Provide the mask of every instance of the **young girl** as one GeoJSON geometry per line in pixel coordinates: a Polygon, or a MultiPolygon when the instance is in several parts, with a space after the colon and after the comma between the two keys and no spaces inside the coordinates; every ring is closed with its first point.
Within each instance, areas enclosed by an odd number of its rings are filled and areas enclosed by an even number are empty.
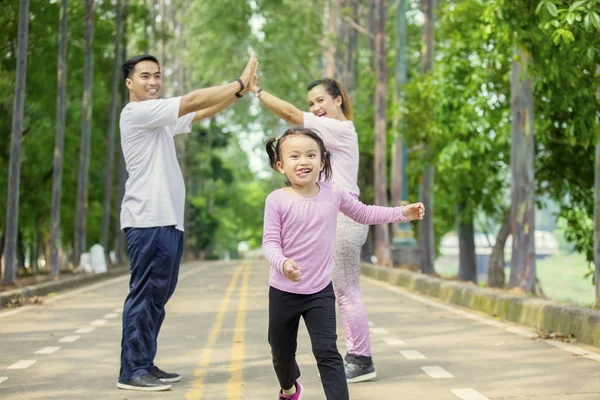
{"type": "Polygon", "coordinates": [[[344,400],[349,398],[343,361],[336,345],[335,295],[333,291],[331,274],[334,264],[332,255],[336,233],[337,213],[341,212],[361,224],[372,224],[423,219],[424,207],[420,202],[402,207],[384,207],[364,205],[354,196],[340,186],[326,183],[331,174],[331,156],[317,132],[306,127],[291,127],[279,138],[268,139],[266,145],[270,166],[275,170],[285,175],[287,186],[271,193],[266,199],[264,221],[263,250],[271,266],[269,300],[269,329],[268,336],[271,347],[274,368],[281,387],[279,400],[296,400],[301,398],[303,389],[297,380],[300,376],[300,371],[295,359],[299,321],[303,317],[311,339],[313,353],[316,359],[326,399],[344,400]]]}
{"type": "MultiPolygon", "coordinates": [[[[353,111],[344,89],[340,83],[333,79],[316,80],[308,85],[307,100],[310,112],[304,112],[287,102],[266,91],[259,88],[258,76],[255,70],[248,89],[255,93],[260,100],[267,108],[290,124],[300,124],[319,132],[326,146],[333,154],[331,160],[332,171],[331,181],[358,198],[361,193],[357,183],[359,166],[359,154],[358,135],[353,122],[353,111]]],[[[360,263],[361,249],[367,238],[369,230],[367,225],[359,224],[342,213],[338,213],[336,239],[333,250],[335,265],[332,274],[334,290],[339,309],[346,342],[345,372],[348,383],[366,381],[376,377],[371,351],[367,311],[362,298],[360,283],[360,263]]]]}

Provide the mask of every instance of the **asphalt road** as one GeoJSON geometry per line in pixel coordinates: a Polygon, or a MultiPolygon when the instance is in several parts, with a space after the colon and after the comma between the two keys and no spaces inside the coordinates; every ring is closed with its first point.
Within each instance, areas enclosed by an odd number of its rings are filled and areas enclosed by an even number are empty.
{"type": "MultiPolygon", "coordinates": [[[[42,304],[0,312],[0,400],[73,399],[189,399],[277,399],[278,384],[271,363],[270,350],[266,339],[267,319],[268,264],[263,260],[243,260],[232,262],[196,262],[183,265],[177,290],[167,306],[167,316],[160,335],[156,364],[163,370],[179,372],[183,379],[168,392],[146,393],[118,390],[116,386],[119,364],[121,329],[121,310],[127,291],[128,275],[45,299],[42,304]]],[[[383,283],[364,278],[362,283],[364,296],[369,312],[373,357],[378,375],[377,380],[350,385],[351,399],[456,400],[514,399],[523,400],[600,400],[600,349],[540,339],[529,329],[497,321],[479,314],[415,295],[383,283]]],[[[298,353],[305,393],[303,400],[325,400],[305,327],[301,324],[298,353]]],[[[346,350],[340,326],[338,330],[340,353],[346,350]]]]}

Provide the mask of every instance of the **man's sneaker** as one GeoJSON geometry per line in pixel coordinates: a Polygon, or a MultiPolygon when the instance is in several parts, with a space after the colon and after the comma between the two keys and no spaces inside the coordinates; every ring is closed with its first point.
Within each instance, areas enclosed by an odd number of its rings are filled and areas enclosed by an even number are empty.
{"type": "Polygon", "coordinates": [[[178,382],[181,380],[181,376],[179,374],[175,373],[169,373],[162,370],[155,366],[151,366],[150,373],[161,381],[165,383],[169,383],[178,382]]]}
{"type": "Polygon", "coordinates": [[[349,354],[345,356],[345,364],[344,362],[346,378],[348,383],[354,383],[366,381],[376,378],[376,373],[371,357],[361,356],[356,356],[349,354]]]}
{"type": "Polygon", "coordinates": [[[299,400],[302,398],[303,392],[303,388],[301,384],[297,381],[295,383],[296,391],[297,392],[292,395],[284,395],[282,390],[279,391],[279,395],[278,399],[281,400],[299,400]]]}
{"type": "Polygon", "coordinates": [[[116,386],[120,389],[140,391],[161,391],[170,390],[172,386],[161,381],[150,373],[138,376],[126,381],[119,380],[116,386]]]}

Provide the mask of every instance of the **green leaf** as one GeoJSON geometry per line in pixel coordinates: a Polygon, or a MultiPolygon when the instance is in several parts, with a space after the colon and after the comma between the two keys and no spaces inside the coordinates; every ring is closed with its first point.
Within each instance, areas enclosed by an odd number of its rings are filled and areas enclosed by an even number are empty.
{"type": "Polygon", "coordinates": [[[574,10],[578,8],[582,5],[586,3],[586,0],[581,0],[573,3],[569,8],[569,12],[573,12],[574,10]]]}
{"type": "Polygon", "coordinates": [[[545,1],[540,1],[537,6],[535,12],[536,16],[537,15],[541,12],[541,10],[545,3],[545,1]]]}
{"type": "Polygon", "coordinates": [[[593,60],[594,58],[594,49],[593,47],[589,47],[587,50],[587,56],[589,60],[593,60]]]}
{"type": "Polygon", "coordinates": [[[589,30],[591,20],[590,22],[590,14],[587,14],[584,19],[584,25],[587,31],[588,30],[589,30]]]}
{"type": "Polygon", "coordinates": [[[594,26],[598,29],[600,29],[600,16],[594,11],[591,12],[592,18],[593,19],[591,19],[594,26]]]}
{"type": "Polygon", "coordinates": [[[572,25],[574,21],[575,18],[573,14],[571,13],[567,14],[567,15],[566,19],[569,25],[572,25]]]}
{"type": "Polygon", "coordinates": [[[558,10],[555,4],[550,2],[547,3],[547,8],[549,12],[552,16],[557,17],[558,15],[558,10]]]}

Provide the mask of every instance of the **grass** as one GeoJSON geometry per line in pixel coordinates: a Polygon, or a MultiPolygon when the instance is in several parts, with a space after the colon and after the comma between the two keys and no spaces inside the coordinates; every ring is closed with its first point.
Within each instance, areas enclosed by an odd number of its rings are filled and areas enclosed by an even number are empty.
{"type": "Polygon", "coordinates": [[[584,276],[588,270],[586,259],[583,255],[576,253],[570,254],[561,254],[541,260],[537,260],[536,266],[538,279],[546,296],[555,301],[567,303],[582,306],[593,307],[595,302],[594,287],[591,278],[585,278],[584,276]]]}
{"type": "MultiPolygon", "coordinates": [[[[545,295],[551,300],[574,305],[588,307],[593,307],[595,302],[594,287],[591,278],[584,277],[588,270],[587,263],[583,255],[576,253],[569,254],[561,253],[561,254],[536,261],[537,276],[545,295]]],[[[451,256],[442,256],[437,259],[435,267],[437,273],[444,277],[455,278],[458,272],[458,255],[451,256]]],[[[483,287],[487,285],[485,276],[479,276],[479,285],[483,287]]],[[[506,272],[507,281],[510,272],[507,267],[506,272]]]]}

